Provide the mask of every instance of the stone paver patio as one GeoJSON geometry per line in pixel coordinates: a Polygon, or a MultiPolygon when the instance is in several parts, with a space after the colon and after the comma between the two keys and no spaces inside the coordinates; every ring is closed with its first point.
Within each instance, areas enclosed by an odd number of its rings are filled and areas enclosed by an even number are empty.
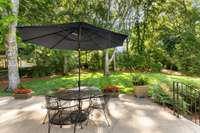
{"type": "MultiPolygon", "coordinates": [[[[147,99],[137,99],[132,96],[124,95],[120,95],[119,99],[114,97],[109,104],[109,108],[111,115],[110,119],[111,127],[107,127],[103,117],[100,112],[94,112],[94,121],[90,121],[88,126],[83,129],[78,129],[76,133],[200,133],[200,126],[196,125],[193,123],[183,118],[178,119],[174,116],[165,110],[161,107],[147,99]]],[[[26,100],[15,100],[11,97],[0,97],[0,133],[47,133],[47,124],[42,125],[42,121],[47,110],[41,108],[45,104],[44,97],[37,97],[39,96],[26,100]]],[[[73,133],[73,128],[68,126],[61,128],[57,126],[52,126],[51,133],[73,133]]]]}

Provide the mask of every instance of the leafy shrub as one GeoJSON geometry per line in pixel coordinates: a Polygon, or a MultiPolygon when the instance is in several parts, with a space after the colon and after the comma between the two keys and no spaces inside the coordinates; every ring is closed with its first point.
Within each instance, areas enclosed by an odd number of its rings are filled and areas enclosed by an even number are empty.
{"type": "Polygon", "coordinates": [[[132,81],[133,85],[146,85],[147,83],[147,78],[146,78],[143,76],[136,74],[138,75],[134,75],[132,78],[132,81]]]}
{"type": "Polygon", "coordinates": [[[33,91],[30,89],[23,89],[19,88],[21,89],[15,89],[14,92],[16,94],[22,94],[31,93],[33,91]]]}
{"type": "Polygon", "coordinates": [[[36,70],[34,71],[33,71],[31,76],[34,77],[43,77],[48,75],[49,73],[45,71],[40,70],[36,70]]]}
{"type": "Polygon", "coordinates": [[[112,86],[110,85],[106,87],[105,87],[103,91],[106,92],[117,92],[117,94],[120,90],[120,88],[116,86],[112,86]]]}
{"type": "Polygon", "coordinates": [[[150,63],[150,65],[151,71],[155,72],[159,72],[162,68],[162,64],[160,63],[150,63]]]}
{"type": "Polygon", "coordinates": [[[152,99],[157,103],[164,105],[168,105],[172,106],[173,104],[173,102],[171,98],[160,86],[161,85],[156,84],[152,86],[151,86],[149,90],[149,97],[150,95],[152,99]]]}
{"type": "Polygon", "coordinates": [[[120,93],[123,94],[133,94],[134,92],[134,88],[132,87],[127,87],[120,89],[120,93]]]}

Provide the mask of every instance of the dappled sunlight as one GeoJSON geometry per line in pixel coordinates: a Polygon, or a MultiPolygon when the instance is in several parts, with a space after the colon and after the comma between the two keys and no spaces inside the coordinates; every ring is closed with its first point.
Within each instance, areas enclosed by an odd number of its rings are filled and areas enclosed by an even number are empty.
{"type": "Polygon", "coordinates": [[[123,104],[128,106],[133,109],[135,108],[149,110],[154,110],[155,109],[154,105],[151,104],[151,105],[140,103],[134,102],[136,103],[124,102],[123,103],[123,104]],[[141,105],[142,105],[142,106],[141,107],[141,105]]]}
{"type": "Polygon", "coordinates": [[[137,114],[137,111],[136,114],[137,115],[139,115],[139,119],[136,119],[138,125],[142,125],[144,129],[145,128],[149,128],[147,129],[152,128],[157,126],[157,123],[151,118],[145,115],[143,115],[137,114]]]}
{"type": "Polygon", "coordinates": [[[159,111],[158,114],[159,115],[161,115],[159,116],[167,120],[176,120],[178,119],[171,114],[167,112],[163,111],[159,111]]]}
{"type": "MultiPolygon", "coordinates": [[[[107,127],[105,119],[102,111],[94,111],[88,126],[83,129],[78,128],[77,133],[81,132],[84,133],[134,133],[132,132],[141,133],[175,133],[178,131],[186,133],[194,133],[200,129],[200,127],[195,125],[187,120],[179,119],[165,111],[164,109],[153,103],[147,99],[139,99],[135,98],[131,95],[126,95],[122,94],[117,98],[112,98],[108,105],[110,114],[109,119],[112,127],[107,127]]],[[[42,121],[46,113],[46,110],[40,107],[45,103],[44,97],[34,97],[28,100],[16,100],[8,98],[4,98],[2,103],[9,102],[9,105],[2,104],[0,110],[0,133],[12,133],[15,131],[22,133],[33,133],[37,132],[40,133],[47,132],[47,124],[41,125],[42,121]]],[[[73,132],[73,126],[64,126],[62,129],[57,126],[52,126],[52,133],[54,132],[58,133],[73,132]]]]}
{"type": "Polygon", "coordinates": [[[23,111],[36,110],[38,110],[42,108],[43,105],[44,107],[44,104],[40,103],[35,103],[37,104],[32,104],[24,108],[23,107],[23,111]]]}
{"type": "Polygon", "coordinates": [[[110,114],[113,115],[111,116],[117,119],[121,119],[125,118],[128,112],[123,104],[119,103],[111,102],[109,105],[110,114]]]}
{"type": "Polygon", "coordinates": [[[9,99],[0,99],[0,106],[2,106],[8,104],[8,102],[11,100],[9,99]]]}
{"type": "Polygon", "coordinates": [[[4,124],[4,122],[12,122],[13,119],[15,119],[18,112],[18,110],[9,110],[11,111],[7,111],[1,112],[0,118],[1,116],[0,123],[0,124],[4,124]]]}

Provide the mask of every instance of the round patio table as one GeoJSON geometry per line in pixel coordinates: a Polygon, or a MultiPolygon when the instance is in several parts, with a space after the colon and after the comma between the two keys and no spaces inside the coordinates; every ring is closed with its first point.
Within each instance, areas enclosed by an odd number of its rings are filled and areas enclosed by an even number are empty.
{"type": "MultiPolygon", "coordinates": [[[[81,102],[85,100],[89,100],[99,98],[99,99],[104,98],[106,94],[104,93],[100,90],[96,88],[92,87],[85,87],[85,88],[80,90],[80,92],[77,88],[73,89],[67,89],[67,90],[55,93],[52,95],[51,96],[55,97],[60,100],[63,101],[67,101],[67,103],[73,101],[77,101],[79,103],[78,106],[79,107],[78,109],[73,111],[70,115],[71,123],[74,124],[75,124],[74,129],[75,132],[76,128],[76,127],[78,123],[81,123],[87,120],[90,112],[87,111],[89,111],[88,109],[90,108],[83,109],[82,104],[81,102]]],[[[89,103],[91,102],[90,100],[89,103]]]]}
{"type": "Polygon", "coordinates": [[[79,109],[72,112],[71,115],[71,122],[75,124],[76,123],[82,123],[82,122],[87,120],[89,114],[87,113],[90,113],[84,110],[82,110],[82,106],[81,106],[80,102],[85,100],[89,100],[93,98],[98,98],[103,97],[103,93],[100,90],[88,87],[86,88],[80,90],[82,91],[78,91],[77,89],[69,89],[65,91],[63,91],[59,93],[55,94],[55,98],[56,97],[61,100],[68,101],[79,101],[79,109]]]}
{"type": "Polygon", "coordinates": [[[88,88],[86,89],[82,89],[84,90],[79,91],[75,89],[71,89],[54,94],[56,95],[54,96],[61,100],[71,101],[82,100],[90,99],[99,97],[103,96],[103,94],[100,90],[96,89],[92,89],[88,88]]]}

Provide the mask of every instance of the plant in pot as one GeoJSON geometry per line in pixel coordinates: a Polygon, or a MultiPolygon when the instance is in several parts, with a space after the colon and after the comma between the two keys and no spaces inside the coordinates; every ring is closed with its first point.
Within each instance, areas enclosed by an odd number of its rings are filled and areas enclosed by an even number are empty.
{"type": "Polygon", "coordinates": [[[32,91],[33,90],[29,89],[26,88],[21,85],[20,84],[17,88],[16,90],[15,88],[13,95],[15,99],[27,99],[32,97],[32,91]]]}
{"type": "Polygon", "coordinates": [[[111,93],[109,94],[113,96],[111,97],[118,97],[119,95],[120,88],[116,86],[111,85],[107,85],[109,86],[106,86],[103,90],[104,93],[109,93],[107,94],[111,93]]]}
{"type": "Polygon", "coordinates": [[[147,97],[148,93],[147,78],[146,78],[142,76],[137,74],[138,75],[134,75],[132,78],[132,82],[135,88],[135,93],[134,93],[136,97],[142,98],[147,97]]]}

